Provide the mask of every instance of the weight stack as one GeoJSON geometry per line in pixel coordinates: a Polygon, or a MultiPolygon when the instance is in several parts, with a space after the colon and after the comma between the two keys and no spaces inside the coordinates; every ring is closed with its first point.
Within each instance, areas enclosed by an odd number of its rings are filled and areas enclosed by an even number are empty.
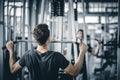
{"type": "Polygon", "coordinates": [[[52,0],[51,3],[51,16],[64,16],[64,0],[52,0]]]}

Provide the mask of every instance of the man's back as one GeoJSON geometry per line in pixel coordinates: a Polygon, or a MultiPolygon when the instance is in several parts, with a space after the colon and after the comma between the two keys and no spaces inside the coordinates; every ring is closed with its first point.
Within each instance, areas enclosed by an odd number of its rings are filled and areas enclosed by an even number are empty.
{"type": "Polygon", "coordinates": [[[57,52],[49,51],[46,52],[41,54],[41,53],[36,50],[32,50],[34,51],[27,51],[27,52],[19,61],[20,65],[23,66],[27,66],[28,70],[30,71],[32,80],[57,80],[58,75],[58,71],[60,67],[64,69],[69,63],[61,54],[57,52]]]}

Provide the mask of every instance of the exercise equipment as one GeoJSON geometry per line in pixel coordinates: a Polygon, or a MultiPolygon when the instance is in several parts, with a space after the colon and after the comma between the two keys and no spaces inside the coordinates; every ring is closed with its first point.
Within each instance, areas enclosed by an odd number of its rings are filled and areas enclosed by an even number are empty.
{"type": "MultiPolygon", "coordinates": [[[[95,75],[97,72],[101,72],[105,71],[105,69],[109,66],[110,66],[112,70],[113,65],[115,67],[110,74],[115,74],[111,76],[115,79],[117,77],[115,76],[117,73],[116,67],[117,69],[116,64],[117,66],[117,47],[118,45],[116,39],[112,39],[114,40],[109,41],[105,44],[104,44],[101,46],[106,46],[106,51],[105,49],[103,53],[105,54],[99,55],[98,54],[97,58],[100,58],[106,61],[101,65],[103,66],[99,68],[95,68],[94,71],[95,75]]],[[[109,79],[109,78],[108,77],[108,79],[109,79]]]]}
{"type": "MultiPolygon", "coordinates": [[[[22,42],[27,42],[34,43],[38,43],[36,41],[24,40],[16,40],[18,41],[13,41],[14,44],[22,42]]],[[[76,42],[72,41],[52,41],[49,43],[70,43],[73,44],[71,43],[76,44],[76,42]]],[[[6,47],[7,46],[3,46],[2,49],[5,49],[6,47]]]]}

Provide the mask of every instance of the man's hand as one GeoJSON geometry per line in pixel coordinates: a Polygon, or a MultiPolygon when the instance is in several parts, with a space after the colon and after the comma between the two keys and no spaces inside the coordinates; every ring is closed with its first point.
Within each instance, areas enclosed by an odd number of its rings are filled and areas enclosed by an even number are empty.
{"type": "Polygon", "coordinates": [[[98,55],[100,48],[100,44],[102,43],[101,40],[94,39],[96,40],[95,43],[96,41],[95,46],[96,46],[93,50],[92,48],[92,52],[91,52],[93,56],[94,54],[94,56],[98,55]]]}
{"type": "Polygon", "coordinates": [[[102,41],[97,39],[94,40],[96,40],[96,44],[99,45],[103,42],[102,41]]]}
{"type": "Polygon", "coordinates": [[[88,49],[88,47],[85,43],[81,42],[79,46],[80,52],[80,53],[84,53],[85,54],[88,49]]]}
{"type": "Polygon", "coordinates": [[[100,45],[102,42],[103,41],[99,40],[96,42],[100,45]]]}
{"type": "Polygon", "coordinates": [[[6,47],[10,53],[13,53],[14,51],[14,42],[12,41],[8,41],[6,45],[6,47]]]}
{"type": "Polygon", "coordinates": [[[14,42],[12,41],[8,41],[6,45],[6,47],[8,50],[10,54],[9,60],[10,72],[13,73],[17,72],[18,70],[22,68],[19,63],[20,62],[16,61],[14,54],[14,42]]]}

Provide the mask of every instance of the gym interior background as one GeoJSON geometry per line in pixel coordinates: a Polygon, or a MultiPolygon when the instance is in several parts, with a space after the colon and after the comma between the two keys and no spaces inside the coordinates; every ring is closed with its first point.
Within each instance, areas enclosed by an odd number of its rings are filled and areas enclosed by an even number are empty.
{"type": "Polygon", "coordinates": [[[16,42],[15,54],[18,60],[22,55],[23,55],[25,51],[36,47],[36,43],[32,36],[32,32],[35,25],[41,23],[45,23],[49,25],[52,40],[49,46],[49,49],[52,50],[61,52],[69,61],[75,60],[76,59],[78,55],[75,53],[77,52],[76,47],[75,40],[76,42],[76,33],[78,29],[83,29],[85,33],[84,35],[85,39],[85,43],[90,42],[92,47],[96,47],[94,43],[96,38],[102,41],[100,50],[97,56],[94,56],[89,53],[86,54],[86,73],[80,73],[77,77],[72,77],[68,75],[63,72],[59,72],[58,80],[86,80],[84,77],[87,77],[87,80],[115,80],[120,80],[120,26],[120,0],[0,0],[0,80],[31,80],[30,77],[29,71],[25,68],[21,71],[15,74],[14,75],[10,73],[8,59],[9,61],[9,55],[6,49],[4,48],[3,48],[8,40],[12,40],[16,42]],[[89,33],[90,40],[87,40],[87,36],[89,33]]]}

